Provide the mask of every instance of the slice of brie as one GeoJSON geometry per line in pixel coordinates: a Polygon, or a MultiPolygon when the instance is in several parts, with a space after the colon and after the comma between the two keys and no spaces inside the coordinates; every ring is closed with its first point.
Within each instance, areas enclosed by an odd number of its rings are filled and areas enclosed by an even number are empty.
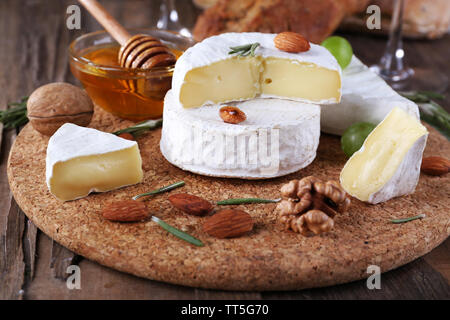
{"type": "Polygon", "coordinates": [[[336,105],[323,105],[321,112],[321,131],[332,134],[342,135],[349,126],[357,122],[370,122],[376,124],[380,123],[393,108],[398,107],[419,120],[419,115],[418,106],[414,103],[398,94],[381,78],[373,72],[357,58],[353,56],[351,63],[343,72],[342,77],[342,98],[340,103],[336,105]]]}
{"type": "Polygon", "coordinates": [[[425,147],[428,134],[427,130],[418,120],[401,109],[395,107],[388,115],[368,136],[360,150],[353,154],[344,167],[340,176],[341,185],[349,194],[360,200],[375,204],[399,196],[413,193],[418,182],[423,151],[425,147]]]}
{"type": "Polygon", "coordinates": [[[87,196],[90,192],[104,192],[141,182],[143,177],[141,156],[136,142],[123,139],[112,134],[89,128],[81,127],[67,122],[57,130],[48,142],[46,161],[46,179],[49,190],[54,196],[63,201],[73,200],[87,196]]]}
{"type": "Polygon", "coordinates": [[[312,44],[309,51],[300,53],[290,53],[279,50],[274,45],[273,40],[276,34],[251,33],[226,33],[208,38],[188,49],[177,61],[173,77],[172,88],[176,100],[185,108],[199,107],[205,104],[212,104],[233,101],[240,101],[260,97],[266,98],[271,97],[282,98],[311,103],[336,103],[340,101],[341,93],[341,70],[336,60],[328,50],[321,46],[312,44]],[[261,45],[256,49],[254,57],[250,56],[241,57],[236,54],[229,54],[230,47],[256,43],[261,45]]]}
{"type": "Polygon", "coordinates": [[[320,106],[293,101],[277,99],[253,99],[248,101],[231,103],[243,111],[248,119],[238,124],[230,124],[223,122],[219,115],[220,104],[201,108],[183,109],[176,99],[173,91],[169,91],[166,96],[164,105],[163,126],[160,147],[162,154],[168,161],[181,169],[208,176],[227,177],[233,177],[247,179],[261,179],[281,176],[294,172],[307,166],[314,160],[319,142],[320,130],[320,106]]]}

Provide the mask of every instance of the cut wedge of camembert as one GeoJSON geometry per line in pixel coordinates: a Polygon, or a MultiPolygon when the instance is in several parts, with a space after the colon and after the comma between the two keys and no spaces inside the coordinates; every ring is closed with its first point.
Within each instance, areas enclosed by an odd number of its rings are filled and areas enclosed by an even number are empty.
{"type": "Polygon", "coordinates": [[[341,102],[336,105],[322,105],[321,116],[321,131],[332,134],[342,135],[348,127],[357,122],[370,122],[376,124],[380,123],[393,108],[398,107],[419,120],[419,115],[418,106],[414,103],[398,94],[381,78],[373,72],[357,58],[353,56],[351,63],[343,72],[342,77],[342,95],[341,102]]]}
{"type": "Polygon", "coordinates": [[[428,134],[427,129],[414,117],[399,108],[394,108],[387,116],[368,136],[360,150],[353,154],[344,167],[340,176],[341,185],[349,194],[360,200],[374,204],[386,201],[397,196],[413,193],[418,182],[423,151],[425,147],[428,134]]]}
{"type": "Polygon", "coordinates": [[[281,176],[294,172],[307,166],[314,160],[319,142],[320,130],[320,106],[287,100],[275,99],[253,99],[248,101],[229,103],[236,106],[246,114],[247,120],[236,125],[223,122],[219,115],[219,109],[223,106],[217,104],[201,108],[183,109],[171,89],[165,97],[162,135],[160,143],[160,148],[163,155],[169,162],[185,170],[204,175],[223,177],[233,177],[247,179],[261,179],[281,176]]]}
{"type": "Polygon", "coordinates": [[[226,33],[208,38],[190,48],[177,60],[172,82],[173,94],[181,107],[188,108],[199,107],[205,104],[213,104],[234,101],[241,101],[259,97],[265,98],[269,97],[282,98],[304,102],[325,104],[339,102],[341,95],[341,70],[336,60],[328,50],[321,46],[312,44],[309,51],[298,53],[290,53],[279,50],[274,45],[273,40],[276,34],[253,33],[226,33]],[[253,43],[259,43],[254,55],[240,56],[236,54],[229,54],[231,47],[245,45],[253,43]]]}
{"type": "Polygon", "coordinates": [[[48,142],[46,161],[46,179],[49,190],[54,196],[63,201],[73,200],[87,196],[90,192],[104,192],[141,182],[143,177],[141,156],[136,142],[123,139],[112,134],[89,128],[81,127],[67,122],[57,130],[48,142]]]}

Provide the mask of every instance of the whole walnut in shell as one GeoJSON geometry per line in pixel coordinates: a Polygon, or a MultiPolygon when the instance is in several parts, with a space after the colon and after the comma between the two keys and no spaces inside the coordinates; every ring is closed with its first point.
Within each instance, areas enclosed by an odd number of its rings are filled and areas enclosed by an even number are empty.
{"type": "Polygon", "coordinates": [[[93,114],[93,102],[85,91],[73,85],[66,83],[51,83],[40,87],[33,92],[29,98],[27,104],[27,115],[33,128],[42,134],[49,136],[53,135],[55,131],[65,123],[72,123],[81,126],[87,126],[91,121],[93,114]]]}

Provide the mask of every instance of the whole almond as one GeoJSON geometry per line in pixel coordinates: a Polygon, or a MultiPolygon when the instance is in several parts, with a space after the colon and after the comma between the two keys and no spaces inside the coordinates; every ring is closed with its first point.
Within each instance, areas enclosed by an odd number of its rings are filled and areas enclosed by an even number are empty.
{"type": "Polygon", "coordinates": [[[227,123],[233,124],[237,124],[242,122],[246,120],[246,116],[244,112],[238,108],[233,106],[224,106],[219,110],[219,114],[223,121],[227,123]]]}
{"type": "Polygon", "coordinates": [[[276,48],[283,51],[293,53],[305,52],[310,49],[310,45],[309,41],[299,34],[294,32],[280,32],[274,39],[274,43],[276,48]]]}
{"type": "Polygon", "coordinates": [[[421,168],[422,172],[423,172],[429,175],[439,176],[448,173],[450,170],[450,161],[447,159],[441,157],[435,156],[431,157],[429,157],[423,158],[421,168]]]}
{"type": "Polygon", "coordinates": [[[104,218],[112,221],[127,222],[141,221],[149,217],[149,212],[146,206],[143,202],[139,201],[131,200],[121,200],[123,201],[118,201],[107,204],[102,210],[102,215],[104,218]]]}
{"type": "Polygon", "coordinates": [[[229,238],[238,237],[246,233],[251,231],[253,228],[253,220],[249,214],[241,210],[233,209],[225,209],[218,212],[209,218],[203,225],[203,230],[210,235],[217,238],[229,238]]]}
{"type": "Polygon", "coordinates": [[[204,216],[211,212],[213,208],[212,204],[206,200],[196,196],[184,193],[175,194],[168,197],[168,199],[174,207],[175,207],[188,214],[198,216],[204,216]]]}

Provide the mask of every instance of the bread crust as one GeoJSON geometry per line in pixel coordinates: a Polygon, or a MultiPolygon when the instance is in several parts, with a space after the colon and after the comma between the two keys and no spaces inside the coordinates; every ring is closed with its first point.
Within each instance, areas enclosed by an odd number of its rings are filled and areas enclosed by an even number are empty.
{"type": "MultiPolygon", "coordinates": [[[[225,32],[247,32],[252,31],[274,33],[285,31],[292,31],[300,33],[312,42],[319,43],[335,31],[339,26],[346,30],[375,33],[386,33],[389,28],[390,18],[393,9],[391,0],[208,0],[208,5],[215,3],[202,13],[198,19],[193,32],[195,40],[200,41],[207,37],[225,32]],[[380,6],[382,14],[382,30],[367,30],[366,25],[366,8],[372,4],[380,6]]],[[[448,32],[450,25],[450,0],[406,0],[403,31],[405,36],[416,38],[427,38],[432,39],[440,37],[448,32]]]]}
{"type": "Polygon", "coordinates": [[[269,33],[277,33],[285,31],[292,31],[300,33],[311,42],[319,43],[334,32],[344,17],[355,12],[359,12],[365,8],[369,0],[296,0],[219,0],[216,4],[205,11],[198,19],[193,32],[195,40],[200,41],[210,36],[225,32],[249,32],[253,31],[269,33]]]}

